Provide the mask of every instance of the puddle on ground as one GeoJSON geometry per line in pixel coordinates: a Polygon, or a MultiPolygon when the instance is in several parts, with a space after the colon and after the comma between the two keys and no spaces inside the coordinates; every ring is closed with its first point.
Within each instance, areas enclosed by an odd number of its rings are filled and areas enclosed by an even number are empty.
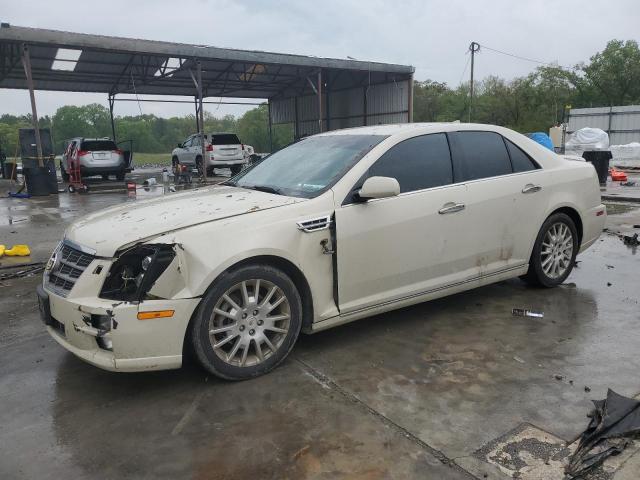
{"type": "Polygon", "coordinates": [[[616,203],[609,202],[605,202],[607,210],[607,214],[610,215],[624,214],[640,208],[640,204],[616,203]]]}

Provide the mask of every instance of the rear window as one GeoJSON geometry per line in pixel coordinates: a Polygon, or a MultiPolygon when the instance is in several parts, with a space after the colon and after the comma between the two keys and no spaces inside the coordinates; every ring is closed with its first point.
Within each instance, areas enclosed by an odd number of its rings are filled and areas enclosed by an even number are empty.
{"type": "Polygon", "coordinates": [[[225,145],[240,144],[240,140],[238,139],[237,135],[233,134],[216,134],[212,136],[212,145],[225,145]]]}
{"type": "Polygon", "coordinates": [[[501,135],[494,132],[476,131],[461,131],[448,134],[451,141],[451,150],[454,167],[454,174],[456,182],[493,177],[513,173],[510,158],[501,135]]]}
{"type": "Polygon", "coordinates": [[[80,149],[86,151],[113,151],[117,149],[115,142],[108,140],[96,140],[94,141],[86,141],[82,142],[80,149]]]}

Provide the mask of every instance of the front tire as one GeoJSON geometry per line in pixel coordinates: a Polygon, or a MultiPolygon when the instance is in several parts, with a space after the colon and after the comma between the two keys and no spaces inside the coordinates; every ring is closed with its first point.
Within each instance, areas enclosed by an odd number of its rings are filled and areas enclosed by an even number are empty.
{"type": "Polygon", "coordinates": [[[563,213],[555,213],[545,221],[538,234],[529,263],[529,271],[522,277],[528,284],[550,288],[563,283],[572,271],[579,246],[577,230],[574,222],[569,216],[563,213]]]}
{"type": "Polygon", "coordinates": [[[291,279],[283,271],[267,265],[250,265],[222,275],[206,294],[198,308],[190,332],[193,349],[201,365],[214,375],[231,380],[244,380],[264,374],[273,369],[286,358],[298,337],[302,322],[302,305],[299,293],[291,279]]]}

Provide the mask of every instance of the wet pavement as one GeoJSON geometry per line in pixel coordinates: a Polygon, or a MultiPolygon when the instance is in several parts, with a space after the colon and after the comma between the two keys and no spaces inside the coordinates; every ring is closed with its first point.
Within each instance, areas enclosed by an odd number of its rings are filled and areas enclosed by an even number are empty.
{"type": "MultiPolygon", "coordinates": [[[[468,478],[559,478],[560,465],[548,459],[568,450],[563,447],[587,426],[591,399],[605,398],[607,387],[630,397],[640,393],[640,304],[640,251],[625,245],[614,232],[632,232],[640,220],[639,205],[612,205],[607,234],[579,258],[578,266],[563,286],[551,290],[533,289],[516,279],[367,319],[301,339],[284,365],[264,377],[240,383],[218,381],[190,362],[178,371],[132,374],[108,373],[85,364],[61,348],[43,331],[33,293],[39,276],[1,282],[0,296],[0,478],[275,478],[362,479],[407,478],[459,479],[468,478]],[[513,307],[544,311],[544,318],[512,316],[513,307]],[[546,471],[526,466],[538,454],[546,471]]],[[[33,248],[32,261],[45,260],[69,222],[85,213],[117,203],[136,200],[124,193],[55,196],[28,200],[0,199],[0,244],[27,243],[33,248]]],[[[629,468],[639,465],[637,454],[599,473],[604,478],[629,478],[629,468]]],[[[161,187],[152,191],[139,190],[136,198],[164,193],[161,187]]]]}

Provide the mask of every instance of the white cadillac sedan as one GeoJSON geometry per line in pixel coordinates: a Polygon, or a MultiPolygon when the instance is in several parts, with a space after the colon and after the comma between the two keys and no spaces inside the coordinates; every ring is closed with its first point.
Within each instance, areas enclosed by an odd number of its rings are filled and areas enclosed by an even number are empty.
{"type": "Polygon", "coordinates": [[[588,163],[568,161],[516,132],[496,126],[451,123],[383,125],[328,132],[307,138],[277,152],[223,184],[111,208],[86,216],[71,225],[48,263],[38,295],[41,314],[51,336],[65,348],[91,364],[114,372],[180,368],[185,351],[192,350],[206,370],[226,379],[246,379],[270,371],[288,355],[301,331],[311,333],[369,316],[514,277],[539,286],[552,287],[562,283],[571,272],[576,255],[597,241],[605,222],[606,210],[601,201],[596,170],[588,163]]]}

